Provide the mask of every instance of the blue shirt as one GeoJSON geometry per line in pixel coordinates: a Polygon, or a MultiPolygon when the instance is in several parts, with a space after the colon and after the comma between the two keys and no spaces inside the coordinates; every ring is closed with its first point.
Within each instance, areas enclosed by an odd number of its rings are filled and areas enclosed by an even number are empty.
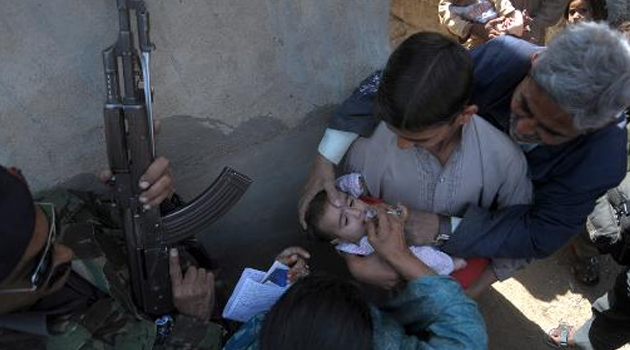
{"type": "MultiPolygon", "coordinates": [[[[478,311],[476,303],[466,296],[457,283],[451,277],[430,275],[409,283],[396,297],[381,308],[372,307],[373,339],[375,350],[487,350],[487,336],[483,319],[478,311]]],[[[259,337],[265,314],[260,314],[245,324],[241,328],[225,345],[224,350],[257,350],[259,337]]]]}

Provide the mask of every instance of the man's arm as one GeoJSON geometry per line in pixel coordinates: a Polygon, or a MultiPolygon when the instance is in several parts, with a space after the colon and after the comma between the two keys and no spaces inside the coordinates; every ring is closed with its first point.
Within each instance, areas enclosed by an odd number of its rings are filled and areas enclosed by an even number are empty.
{"type": "Polygon", "coordinates": [[[331,116],[328,126],[318,148],[318,152],[329,161],[337,165],[349,148],[354,140],[359,136],[368,137],[372,134],[378,125],[379,121],[374,114],[374,110],[376,102],[376,96],[381,76],[382,71],[376,71],[363,80],[350,97],[343,102],[337,112],[331,116]]]}
{"type": "MultiPolygon", "coordinates": [[[[556,203],[511,206],[494,211],[490,211],[474,205],[469,206],[463,218],[450,225],[453,232],[448,232],[448,240],[442,242],[441,249],[451,255],[464,258],[477,256],[513,258],[543,258],[552,254],[574,235],[578,233],[581,226],[592,209],[597,197],[602,194],[603,190],[596,193],[571,195],[567,194],[561,197],[566,203],[561,204],[557,195],[556,203]]],[[[438,215],[429,213],[419,212],[414,214],[422,218],[422,222],[430,223],[426,226],[418,225],[406,225],[407,237],[411,244],[418,245],[432,244],[438,235],[438,226],[438,215]]]]}
{"type": "Polygon", "coordinates": [[[362,81],[358,87],[349,98],[344,101],[339,109],[330,119],[329,124],[329,128],[354,133],[364,137],[368,137],[372,134],[379,122],[379,121],[374,115],[374,109],[376,101],[376,94],[380,83],[381,71],[376,71],[362,81]]]}
{"type": "Polygon", "coordinates": [[[518,258],[543,258],[552,254],[564,244],[573,236],[579,232],[588,214],[592,211],[595,201],[605,190],[588,193],[572,193],[556,194],[551,202],[507,207],[493,212],[474,206],[469,207],[464,217],[451,237],[451,239],[441,248],[450,254],[464,257],[473,256],[484,256],[518,258]]]}
{"type": "Polygon", "coordinates": [[[348,99],[343,102],[337,112],[331,116],[328,127],[319,145],[318,152],[331,162],[337,164],[345,154],[354,140],[359,136],[368,137],[372,134],[378,125],[379,120],[374,114],[377,92],[381,77],[382,71],[379,70],[371,74],[361,82],[359,86],[348,99]]]}
{"type": "Polygon", "coordinates": [[[514,258],[541,258],[552,254],[582,229],[587,217],[592,211],[597,200],[604,192],[618,184],[625,176],[626,160],[625,146],[627,139],[625,130],[616,125],[611,125],[592,135],[578,148],[574,148],[564,153],[547,176],[535,183],[534,200],[533,205],[519,205],[506,207],[493,212],[471,205],[451,238],[442,248],[450,254],[464,257],[471,256],[484,256],[514,258]]]}
{"type": "Polygon", "coordinates": [[[379,121],[373,114],[377,90],[379,85],[381,72],[377,71],[364,80],[359,87],[341,106],[337,112],[330,118],[329,125],[318,147],[318,152],[302,194],[298,204],[298,217],[301,227],[306,230],[305,214],[311,201],[319,191],[325,190],[331,202],[337,203],[337,192],[334,186],[334,167],[343,157],[355,139],[359,136],[370,136],[378,125],[379,121]]]}

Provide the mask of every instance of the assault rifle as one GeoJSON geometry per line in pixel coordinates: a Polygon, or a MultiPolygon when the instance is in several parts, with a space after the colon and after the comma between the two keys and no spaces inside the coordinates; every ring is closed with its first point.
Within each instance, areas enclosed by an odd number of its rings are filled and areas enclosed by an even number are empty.
{"type": "Polygon", "coordinates": [[[189,204],[165,216],[161,216],[159,208],[144,209],[139,197],[143,190],[138,185],[140,178],[154,160],[156,152],[155,146],[150,75],[150,55],[153,48],[149,35],[149,15],[143,0],[117,0],[119,16],[119,33],[117,43],[103,51],[104,68],[106,81],[107,97],[104,109],[105,130],[109,165],[113,173],[113,187],[115,203],[121,215],[126,242],[132,291],[137,306],[146,313],[152,315],[162,315],[173,310],[169,264],[169,248],[184,240],[192,237],[200,230],[210,225],[230,209],[242,196],[251,182],[250,178],[226,167],[213,184],[189,204]],[[136,38],[131,29],[132,24],[131,9],[135,12],[138,48],[134,45],[136,38]]]}

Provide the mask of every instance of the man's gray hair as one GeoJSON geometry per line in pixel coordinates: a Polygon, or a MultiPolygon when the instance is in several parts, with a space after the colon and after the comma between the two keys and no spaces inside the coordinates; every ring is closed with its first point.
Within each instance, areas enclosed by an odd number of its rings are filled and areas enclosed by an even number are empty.
{"type": "Polygon", "coordinates": [[[609,28],[606,24],[589,22],[570,26],[553,38],[545,51],[541,52],[531,71],[531,76],[558,104],[562,109],[573,117],[573,125],[580,131],[598,129],[614,121],[618,113],[630,105],[630,44],[621,34],[609,28]]]}

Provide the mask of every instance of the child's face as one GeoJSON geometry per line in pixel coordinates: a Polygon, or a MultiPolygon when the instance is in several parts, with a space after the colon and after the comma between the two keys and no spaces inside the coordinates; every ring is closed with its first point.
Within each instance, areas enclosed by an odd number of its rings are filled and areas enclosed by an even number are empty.
{"type": "Polygon", "coordinates": [[[570,24],[576,24],[585,21],[592,21],[592,10],[587,0],[575,0],[570,2],[569,6],[567,22],[570,24]]]}
{"type": "Polygon", "coordinates": [[[366,234],[366,229],[365,225],[366,219],[365,212],[368,206],[365,202],[342,193],[342,202],[345,204],[341,207],[336,207],[327,201],[324,208],[324,214],[316,226],[320,231],[333,236],[340,242],[358,242],[360,238],[366,234]]]}

